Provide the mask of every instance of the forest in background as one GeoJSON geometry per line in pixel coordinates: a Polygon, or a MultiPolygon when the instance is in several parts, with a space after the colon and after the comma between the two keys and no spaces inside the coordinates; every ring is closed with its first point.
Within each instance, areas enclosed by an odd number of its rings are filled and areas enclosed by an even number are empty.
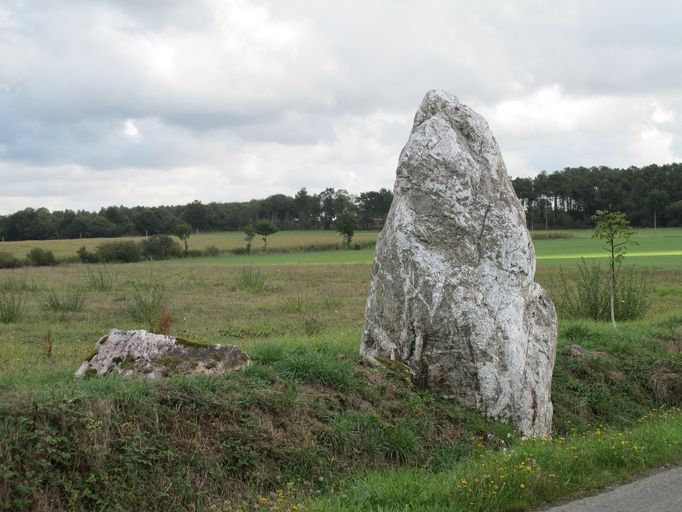
{"type": "MultiPolygon", "coordinates": [[[[0,218],[0,237],[7,241],[71,238],[111,237],[129,235],[173,234],[180,223],[189,224],[194,231],[235,231],[264,219],[272,220],[280,230],[297,229],[331,229],[335,218],[344,213],[351,213],[357,217],[362,229],[381,229],[394,195],[386,189],[353,195],[342,189],[328,188],[318,193],[310,193],[303,187],[293,196],[278,194],[245,202],[213,202],[204,204],[196,200],[183,205],[147,207],[107,206],[98,212],[66,210],[50,211],[45,208],[28,208],[0,218]]],[[[584,167],[568,168],[550,173],[543,172],[532,178],[515,178],[512,183],[525,208],[529,229],[554,229],[583,228],[592,226],[591,216],[598,210],[622,211],[635,227],[682,226],[682,163],[621,169],[605,167],[584,167]]]]}
{"type": "Polygon", "coordinates": [[[626,214],[634,227],[682,226],[682,163],[665,164],[621,169],[605,167],[582,167],[568,168],[550,173],[543,172],[532,178],[516,178],[512,181],[517,195],[525,205],[528,228],[541,229],[583,228],[593,226],[591,218],[597,210],[620,211],[626,214]]]}

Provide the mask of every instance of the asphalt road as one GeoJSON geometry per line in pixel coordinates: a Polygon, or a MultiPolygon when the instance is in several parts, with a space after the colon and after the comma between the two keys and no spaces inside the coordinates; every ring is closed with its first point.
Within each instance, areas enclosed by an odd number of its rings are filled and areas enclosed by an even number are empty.
{"type": "Polygon", "coordinates": [[[599,494],[557,506],[543,509],[548,512],[682,512],[682,466],[677,466],[670,469],[663,470],[621,486],[605,490],[599,494]]]}

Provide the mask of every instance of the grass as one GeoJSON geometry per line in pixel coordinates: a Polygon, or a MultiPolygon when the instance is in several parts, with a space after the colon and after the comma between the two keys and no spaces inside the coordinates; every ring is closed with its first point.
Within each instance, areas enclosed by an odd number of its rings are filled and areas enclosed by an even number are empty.
{"type": "MultiPolygon", "coordinates": [[[[269,238],[268,247],[272,254],[263,255],[259,245],[254,243],[254,255],[218,256],[198,259],[191,264],[233,264],[240,265],[265,264],[372,263],[373,249],[362,249],[355,251],[319,251],[333,247],[342,248],[341,239],[335,231],[281,231],[269,238]],[[318,252],[308,252],[312,248],[318,252]]],[[[544,231],[535,230],[535,245],[538,262],[544,264],[571,264],[582,257],[589,259],[603,259],[608,256],[601,248],[600,241],[591,238],[591,230],[544,231]]],[[[676,268],[682,266],[682,228],[660,228],[656,230],[646,228],[637,230],[634,239],[641,243],[627,255],[630,265],[676,268]]],[[[0,251],[7,252],[21,258],[33,247],[51,250],[58,259],[75,256],[77,250],[84,245],[88,251],[94,251],[98,245],[114,240],[140,240],[144,237],[128,237],[116,239],[86,239],[10,242],[0,243],[0,251]]],[[[203,233],[189,238],[189,250],[203,250],[212,246],[222,253],[245,247],[242,232],[222,232],[218,233],[203,233]]],[[[377,231],[357,231],[353,241],[361,246],[376,241],[377,231]]],[[[166,263],[176,264],[177,260],[166,263]]]]}
{"type": "MultiPolygon", "coordinates": [[[[34,247],[52,251],[57,258],[72,257],[76,255],[76,251],[83,246],[90,252],[94,252],[99,245],[112,241],[139,241],[145,238],[141,236],[136,237],[106,238],[31,241],[9,242],[0,242],[0,252],[7,252],[17,257],[22,258],[34,247]]],[[[328,231],[281,231],[268,238],[268,251],[294,250],[299,251],[313,246],[328,247],[337,246],[341,249],[342,239],[335,230],[328,231]]],[[[188,250],[204,250],[208,247],[214,247],[221,251],[228,251],[245,248],[244,236],[243,232],[210,232],[191,235],[188,241],[188,250]]],[[[377,231],[356,231],[353,242],[359,244],[376,241],[377,231]]],[[[258,238],[253,244],[252,251],[257,254],[262,251],[262,243],[258,238]]]]}
{"type": "Polygon", "coordinates": [[[109,292],[113,289],[116,278],[114,272],[106,266],[102,265],[88,267],[86,271],[86,287],[93,291],[109,292]]]}
{"type": "Polygon", "coordinates": [[[250,267],[243,267],[239,272],[235,278],[232,285],[232,290],[247,291],[255,293],[260,293],[268,290],[266,274],[261,270],[250,267]]]}
{"type": "Polygon", "coordinates": [[[79,287],[73,286],[64,291],[59,291],[54,288],[48,288],[43,299],[43,307],[48,310],[59,313],[75,312],[79,312],[83,311],[85,303],[84,293],[79,287]]]}
{"type": "Polygon", "coordinates": [[[8,324],[9,323],[18,322],[21,318],[24,308],[24,302],[22,296],[12,292],[0,292],[0,323],[8,324]]]}
{"type": "Polygon", "coordinates": [[[135,283],[132,299],[128,307],[128,313],[133,320],[138,323],[138,326],[152,332],[163,334],[167,335],[173,322],[173,318],[170,312],[169,303],[171,296],[171,291],[164,282],[157,280],[151,281],[140,281],[135,283]]]}
{"type": "Polygon", "coordinates": [[[616,482],[649,468],[679,461],[682,456],[682,412],[676,408],[656,410],[645,417],[637,425],[623,431],[608,428],[598,427],[590,432],[549,440],[528,440],[504,451],[484,450],[475,457],[454,463],[446,471],[426,472],[415,469],[396,469],[386,472],[370,472],[343,484],[333,495],[308,504],[305,509],[311,511],[379,511],[450,512],[454,510],[483,512],[494,511],[527,510],[575,493],[616,482]]]}
{"type": "MultiPolygon", "coordinates": [[[[621,323],[617,333],[607,323],[562,320],[554,383],[555,431],[564,442],[522,442],[508,425],[485,421],[478,414],[414,388],[399,367],[371,370],[360,364],[357,354],[373,250],[184,259],[117,266],[109,291],[91,283],[88,272],[101,270],[105,282],[112,267],[73,265],[0,271],[0,289],[23,301],[22,317],[0,331],[0,509],[155,509],[235,510],[294,505],[320,492],[321,502],[304,502],[306,510],[397,510],[401,499],[414,510],[474,510],[465,499],[473,497],[459,484],[481,479],[499,467],[530,466],[537,479],[520,480],[529,470],[520,468],[504,498],[491,495],[498,480],[470,489],[491,510],[514,510],[613,481],[661,462],[682,460],[677,443],[682,428],[678,411],[661,412],[659,406],[665,394],[663,375],[681,373],[680,344],[682,337],[682,268],[678,261],[653,267],[654,290],[652,314],[642,321],[621,323]],[[147,303],[168,305],[175,313],[169,333],[198,342],[239,344],[255,362],[240,374],[217,377],[178,377],[152,383],[106,378],[75,381],[72,374],[109,328],[145,328],[149,321],[128,313],[147,303]],[[47,289],[61,297],[74,288],[81,289],[83,308],[66,316],[49,314],[41,306],[47,289]],[[263,294],[237,285],[247,268],[268,285],[263,294]],[[172,292],[172,302],[155,300],[153,282],[172,292]],[[613,455],[604,439],[627,439],[613,455]],[[51,334],[50,358],[44,348],[45,332],[51,334]],[[646,447],[646,453],[632,453],[634,445],[646,447]],[[576,356],[574,344],[587,352],[576,356]],[[595,437],[598,425],[606,437],[595,437]]],[[[552,259],[538,260],[538,280],[547,287],[560,268],[552,259]]],[[[592,241],[576,235],[576,239],[539,240],[538,254],[559,254],[554,243],[592,241]]],[[[667,261],[666,257],[650,257],[655,262],[667,261]]]]}

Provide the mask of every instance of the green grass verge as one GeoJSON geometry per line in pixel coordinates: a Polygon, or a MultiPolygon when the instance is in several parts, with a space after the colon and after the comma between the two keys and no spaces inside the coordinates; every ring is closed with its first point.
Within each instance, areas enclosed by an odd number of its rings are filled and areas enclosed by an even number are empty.
{"type": "Polygon", "coordinates": [[[333,344],[284,342],[262,344],[250,351],[255,362],[245,372],[215,377],[177,377],[153,383],[112,377],[63,381],[60,386],[33,386],[5,393],[0,412],[0,510],[248,510],[265,494],[294,482],[313,493],[326,490],[339,477],[363,468],[382,468],[405,465],[438,465],[469,455],[477,445],[498,446],[515,435],[509,425],[487,421],[474,412],[413,388],[405,371],[395,366],[373,371],[357,364],[357,355],[333,344]]]}
{"type": "Polygon", "coordinates": [[[471,459],[455,463],[445,471],[429,472],[417,469],[398,469],[380,473],[371,472],[345,483],[331,496],[309,503],[305,509],[312,511],[377,511],[443,512],[462,511],[521,511],[585,491],[611,484],[652,467],[678,462],[682,457],[682,414],[678,408],[656,410],[645,417],[636,426],[623,431],[610,428],[597,428],[591,432],[548,440],[529,440],[503,451],[486,450],[471,459]]]}
{"type": "Polygon", "coordinates": [[[177,377],[151,383],[114,377],[74,380],[67,368],[43,372],[5,374],[0,379],[3,401],[0,406],[0,510],[182,509],[249,510],[255,505],[293,509],[302,498],[320,493],[330,498],[310,507],[323,510],[403,510],[406,502],[416,510],[450,510],[475,502],[474,510],[515,510],[585,488],[602,485],[655,463],[681,459],[682,420],[678,412],[666,413],[657,408],[662,399],[652,378],[660,371],[682,375],[682,359],[676,349],[682,326],[680,315],[623,325],[619,334],[603,323],[571,322],[562,327],[553,391],[556,441],[520,443],[511,425],[487,421],[477,413],[414,387],[406,371],[395,365],[373,370],[358,363],[356,333],[326,332],[315,338],[288,336],[269,341],[250,341],[244,344],[255,363],[244,372],[216,377],[177,377]],[[572,354],[573,345],[579,342],[590,354],[572,354]],[[350,481],[359,471],[366,476],[350,481]]]}

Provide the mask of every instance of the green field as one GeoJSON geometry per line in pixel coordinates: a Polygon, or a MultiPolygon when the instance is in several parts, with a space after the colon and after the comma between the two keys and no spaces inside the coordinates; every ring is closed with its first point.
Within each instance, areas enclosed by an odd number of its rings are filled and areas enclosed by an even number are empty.
{"type": "MultiPolygon", "coordinates": [[[[53,251],[56,257],[60,258],[76,256],[76,251],[84,245],[88,251],[94,251],[99,244],[111,241],[139,241],[145,238],[141,236],[136,237],[100,238],[6,242],[0,242],[0,251],[9,253],[21,258],[33,247],[37,247],[53,251]]],[[[298,250],[305,249],[311,245],[341,245],[342,239],[336,231],[281,231],[268,238],[268,248],[274,251],[278,251],[283,249],[298,250]]],[[[211,232],[191,235],[189,239],[189,250],[203,250],[208,247],[213,246],[222,251],[228,251],[245,246],[243,232],[211,232]]],[[[376,240],[377,231],[356,231],[353,241],[357,243],[376,240]]],[[[263,243],[258,235],[253,242],[253,247],[256,252],[262,249],[263,243]]]]}
{"type": "MultiPolygon", "coordinates": [[[[196,261],[191,264],[306,264],[329,263],[370,263],[373,257],[372,250],[309,253],[305,250],[313,246],[320,248],[342,247],[339,235],[333,231],[283,231],[269,237],[268,245],[274,254],[266,255],[262,254],[262,240],[254,239],[254,259],[244,256],[227,256],[196,261]]],[[[632,247],[628,254],[632,265],[676,268],[682,264],[682,229],[678,228],[639,229],[633,239],[640,245],[632,247]]],[[[583,257],[589,259],[604,259],[608,257],[599,240],[590,238],[591,230],[569,230],[560,232],[573,238],[551,240],[543,239],[535,241],[536,254],[539,264],[568,264],[583,257]]],[[[77,250],[82,246],[93,252],[101,243],[113,240],[140,240],[144,237],[129,237],[116,239],[95,239],[32,241],[0,243],[0,250],[22,258],[33,246],[52,250],[58,258],[75,257],[77,250]]],[[[212,245],[222,251],[228,251],[244,247],[243,234],[239,232],[196,234],[189,239],[189,249],[201,250],[212,245]]],[[[358,231],[352,241],[361,244],[376,241],[376,231],[358,231]]]]}
{"type": "MultiPolygon", "coordinates": [[[[0,510],[107,509],[298,510],[363,510],[425,510],[517,510],[611,482],[653,465],[682,461],[682,414],[674,409],[663,409],[649,382],[660,372],[682,372],[679,343],[682,338],[682,230],[641,230],[625,264],[651,267],[655,286],[651,312],[645,320],[622,323],[618,333],[605,323],[562,320],[553,392],[556,434],[566,439],[565,445],[522,443],[509,426],[486,421],[473,412],[414,388],[396,367],[371,371],[360,365],[357,355],[373,251],[365,249],[228,256],[113,265],[65,265],[0,271],[0,302],[15,298],[23,304],[21,317],[0,329],[0,510]],[[170,333],[200,342],[240,344],[255,361],[246,373],[216,378],[174,378],[155,383],[124,381],[115,377],[77,381],[71,375],[108,329],[146,327],[130,313],[136,297],[162,282],[174,320],[170,333]],[[498,495],[493,487],[464,488],[456,483],[478,481],[496,467],[508,467],[516,487],[498,495]],[[62,299],[74,293],[83,299],[82,310],[62,313],[48,308],[50,293],[62,299]],[[265,280],[263,290],[239,289],[237,284],[248,267],[265,280]],[[606,355],[577,361],[568,351],[574,343],[606,355]],[[530,480],[516,468],[521,461],[534,459],[543,469],[530,480]],[[605,428],[620,443],[617,457],[609,454],[612,447],[594,432],[605,428]],[[92,279],[98,275],[112,280],[110,290],[93,290],[92,279]],[[468,506],[471,491],[476,493],[476,506],[468,506]],[[646,457],[637,450],[646,445],[646,457]]],[[[560,266],[570,272],[580,257],[603,257],[599,244],[585,232],[575,232],[573,239],[537,240],[538,280],[552,295],[560,266]]],[[[284,232],[273,235],[268,246],[297,251],[307,245],[339,242],[333,232],[284,232]]],[[[199,246],[241,247],[240,233],[195,236],[199,246]]],[[[50,241],[41,246],[65,255],[79,247],[80,241],[50,241]]],[[[17,254],[35,245],[3,244],[17,254]]],[[[372,240],[377,233],[364,232],[359,239],[372,240]]]]}

